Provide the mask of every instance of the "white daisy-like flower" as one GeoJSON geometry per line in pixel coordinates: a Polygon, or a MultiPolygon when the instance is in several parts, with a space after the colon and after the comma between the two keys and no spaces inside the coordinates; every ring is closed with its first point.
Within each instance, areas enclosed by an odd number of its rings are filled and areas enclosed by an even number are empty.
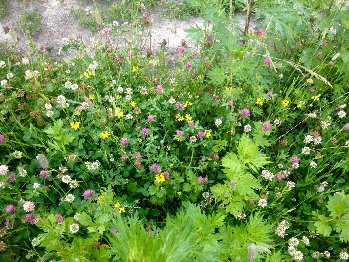
{"type": "Polygon", "coordinates": [[[75,196],[73,194],[69,194],[65,197],[65,201],[71,203],[75,200],[75,196]]]}
{"type": "Polygon", "coordinates": [[[80,227],[79,228],[79,224],[74,223],[70,225],[69,229],[72,234],[74,234],[78,232],[80,227]]]}

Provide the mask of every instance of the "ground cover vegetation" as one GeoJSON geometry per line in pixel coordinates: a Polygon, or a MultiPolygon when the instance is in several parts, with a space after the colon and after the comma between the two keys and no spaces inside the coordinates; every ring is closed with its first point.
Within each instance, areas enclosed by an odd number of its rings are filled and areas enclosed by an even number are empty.
{"type": "Polygon", "coordinates": [[[99,30],[102,38],[95,42],[91,53],[80,36],[62,39],[61,54],[75,49],[76,56],[66,61],[51,58],[44,49],[24,54],[9,51],[1,54],[0,71],[1,84],[0,95],[0,261],[344,261],[349,259],[349,121],[348,117],[349,75],[349,12],[345,2],[293,0],[285,2],[267,0],[251,1],[245,3],[230,1],[192,1],[200,7],[200,14],[206,20],[204,28],[193,28],[188,31],[200,51],[193,52],[184,39],[175,52],[168,49],[165,41],[159,49],[115,48],[112,40],[123,34],[125,25],[132,29],[148,26],[150,21],[144,15],[147,5],[139,6],[135,23],[122,24],[101,17],[99,30]],[[245,28],[238,28],[234,10],[238,8],[246,11],[245,28]],[[260,21],[255,30],[250,27],[251,19],[260,21]]]}

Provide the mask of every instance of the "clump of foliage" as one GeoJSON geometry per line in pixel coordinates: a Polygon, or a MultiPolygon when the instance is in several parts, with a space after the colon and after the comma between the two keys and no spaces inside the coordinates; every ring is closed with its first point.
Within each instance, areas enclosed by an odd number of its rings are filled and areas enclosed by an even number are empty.
{"type": "Polygon", "coordinates": [[[33,37],[37,35],[40,31],[42,26],[42,16],[39,10],[33,10],[31,11],[25,11],[21,16],[19,21],[18,26],[23,33],[31,37],[33,37]]]}

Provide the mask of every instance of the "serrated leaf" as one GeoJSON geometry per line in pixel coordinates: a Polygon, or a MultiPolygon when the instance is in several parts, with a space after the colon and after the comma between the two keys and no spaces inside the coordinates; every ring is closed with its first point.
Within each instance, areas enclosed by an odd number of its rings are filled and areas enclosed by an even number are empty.
{"type": "Polygon", "coordinates": [[[332,231],[332,227],[329,224],[330,219],[326,217],[323,215],[319,215],[318,218],[319,220],[314,223],[314,224],[316,228],[316,232],[323,235],[324,236],[328,236],[330,235],[332,231]]]}

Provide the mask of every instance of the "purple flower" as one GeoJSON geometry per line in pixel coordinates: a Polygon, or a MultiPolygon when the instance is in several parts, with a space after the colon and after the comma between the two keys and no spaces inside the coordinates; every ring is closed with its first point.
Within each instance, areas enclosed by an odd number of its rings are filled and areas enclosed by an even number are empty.
{"type": "Polygon", "coordinates": [[[186,69],[189,70],[193,69],[192,68],[192,63],[190,62],[189,61],[186,65],[186,69]]]}
{"type": "Polygon", "coordinates": [[[13,214],[15,211],[15,206],[13,204],[9,204],[9,206],[8,204],[5,210],[8,214],[13,214]]]}
{"type": "Polygon", "coordinates": [[[160,85],[157,85],[157,93],[159,94],[163,94],[164,92],[164,87],[163,89],[162,85],[158,84],[160,85]]]}
{"type": "Polygon", "coordinates": [[[0,142],[1,144],[4,140],[4,135],[0,134],[0,142]]]}
{"type": "Polygon", "coordinates": [[[270,66],[272,64],[272,60],[268,55],[266,58],[265,56],[264,63],[264,64],[270,66]]]}
{"type": "Polygon", "coordinates": [[[203,131],[199,131],[198,134],[198,136],[200,139],[204,138],[205,134],[205,132],[203,131]]]}
{"type": "Polygon", "coordinates": [[[125,145],[128,143],[128,138],[124,137],[121,138],[121,142],[124,146],[125,145]]]}
{"type": "Polygon", "coordinates": [[[177,109],[182,110],[184,110],[184,105],[179,102],[175,102],[177,103],[175,104],[177,108],[177,109]]]}
{"type": "Polygon", "coordinates": [[[10,220],[6,220],[4,223],[4,224],[6,227],[10,227],[11,225],[11,221],[10,220]]]}
{"type": "Polygon", "coordinates": [[[227,102],[227,105],[230,105],[228,106],[232,105],[232,100],[227,100],[226,104],[227,102]]]}
{"type": "Polygon", "coordinates": [[[134,153],[134,158],[140,158],[141,157],[141,153],[137,151],[137,152],[134,153]]]}
{"type": "Polygon", "coordinates": [[[271,89],[268,93],[268,97],[271,99],[272,99],[274,95],[272,90],[271,89]]]}
{"type": "Polygon", "coordinates": [[[161,173],[161,167],[157,164],[155,163],[151,165],[150,170],[154,172],[155,173],[161,173]]]}
{"type": "Polygon", "coordinates": [[[198,179],[198,183],[203,184],[207,184],[208,183],[208,179],[206,178],[201,177],[203,176],[199,176],[198,179]]]}
{"type": "Polygon", "coordinates": [[[292,156],[290,159],[291,163],[294,164],[298,164],[299,162],[299,160],[297,156],[292,156]]]}
{"type": "Polygon", "coordinates": [[[7,181],[10,183],[13,183],[16,179],[16,177],[14,173],[11,173],[9,176],[7,181]]]}
{"type": "Polygon", "coordinates": [[[241,108],[240,113],[243,117],[249,117],[250,115],[250,110],[245,108],[246,109],[242,109],[241,108]]]}
{"type": "Polygon", "coordinates": [[[147,136],[149,133],[149,129],[147,128],[142,128],[142,129],[141,133],[145,136],[147,136]]]}
{"type": "Polygon", "coordinates": [[[64,219],[62,215],[60,214],[56,214],[56,219],[58,224],[62,223],[64,219]]]}
{"type": "Polygon", "coordinates": [[[343,128],[345,129],[343,130],[349,130],[349,123],[348,123],[346,124],[345,124],[343,128]]]}
{"type": "Polygon", "coordinates": [[[185,47],[181,45],[181,46],[178,47],[177,50],[179,54],[183,54],[185,50],[185,47]]]}
{"type": "Polygon", "coordinates": [[[269,122],[264,122],[262,125],[262,130],[265,132],[269,131],[271,127],[271,123],[269,122]]]}
{"type": "Polygon", "coordinates": [[[28,222],[34,224],[37,222],[36,216],[32,214],[26,214],[24,220],[26,222],[28,222]]]}
{"type": "Polygon", "coordinates": [[[40,173],[40,177],[44,179],[47,178],[48,174],[48,171],[44,170],[41,170],[40,173]]]}
{"type": "Polygon", "coordinates": [[[148,120],[149,122],[153,122],[154,120],[154,116],[152,115],[148,115],[148,120]]]}
{"type": "Polygon", "coordinates": [[[195,124],[194,121],[189,121],[188,124],[189,127],[195,126],[193,125],[195,124]]]}
{"type": "Polygon", "coordinates": [[[176,134],[177,136],[181,136],[185,133],[184,132],[180,130],[176,130],[176,134]]]}
{"type": "Polygon", "coordinates": [[[258,36],[262,36],[261,37],[265,35],[265,30],[263,29],[258,29],[257,34],[258,36]]]}
{"type": "Polygon", "coordinates": [[[164,171],[164,175],[166,180],[170,178],[169,177],[170,175],[168,171],[164,171]]]}
{"type": "Polygon", "coordinates": [[[112,32],[112,28],[105,28],[102,30],[103,34],[108,34],[112,32]]]}
{"type": "Polygon", "coordinates": [[[92,189],[88,189],[84,191],[83,195],[84,199],[88,199],[92,197],[94,192],[93,191],[92,189]]]}

